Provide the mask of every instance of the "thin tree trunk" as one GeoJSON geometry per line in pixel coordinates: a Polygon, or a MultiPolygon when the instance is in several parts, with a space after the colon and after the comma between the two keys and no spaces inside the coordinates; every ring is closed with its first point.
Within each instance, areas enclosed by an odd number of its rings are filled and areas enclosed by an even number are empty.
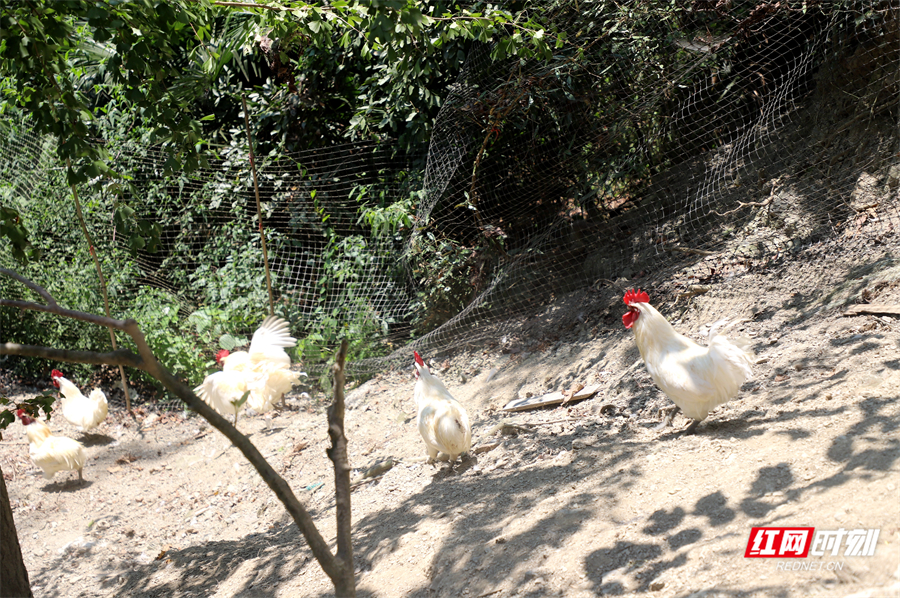
{"type": "Polygon", "coordinates": [[[345,411],[344,390],[345,379],[344,368],[348,345],[347,340],[343,340],[333,368],[334,386],[334,400],[328,411],[329,434],[332,444],[326,453],[333,463],[335,475],[335,496],[337,536],[337,548],[336,559],[340,574],[338,579],[332,579],[337,598],[352,598],[356,596],[352,543],[352,518],[351,503],[350,466],[347,453],[347,439],[344,432],[344,415],[345,411]]]}
{"type": "Polygon", "coordinates": [[[32,593],[23,559],[3,474],[0,468],[0,597],[7,598],[32,598],[32,593]]]}

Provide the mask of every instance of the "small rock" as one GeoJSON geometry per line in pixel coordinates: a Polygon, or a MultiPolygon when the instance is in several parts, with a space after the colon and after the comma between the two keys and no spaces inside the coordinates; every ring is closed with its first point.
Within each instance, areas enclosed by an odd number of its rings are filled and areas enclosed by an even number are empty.
{"type": "Polygon", "coordinates": [[[894,189],[900,186],[900,165],[891,165],[888,170],[888,184],[891,189],[894,189]]]}
{"type": "Polygon", "coordinates": [[[665,582],[660,580],[655,580],[650,583],[649,588],[652,591],[658,591],[664,588],[665,586],[665,582]]]}
{"type": "Polygon", "coordinates": [[[525,571],[524,576],[524,580],[527,581],[531,579],[539,578],[543,577],[545,572],[540,568],[535,569],[529,569],[525,571]]]}
{"type": "Polygon", "coordinates": [[[58,552],[61,554],[70,554],[74,556],[80,556],[89,552],[97,543],[93,541],[86,541],[84,537],[79,537],[60,548],[58,552]]]}

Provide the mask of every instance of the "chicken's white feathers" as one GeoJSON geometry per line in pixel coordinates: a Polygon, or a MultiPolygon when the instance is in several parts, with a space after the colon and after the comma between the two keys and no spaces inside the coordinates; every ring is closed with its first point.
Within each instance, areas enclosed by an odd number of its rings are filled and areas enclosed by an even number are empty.
{"type": "Polygon", "coordinates": [[[70,438],[52,435],[48,426],[40,421],[34,421],[25,426],[26,434],[29,440],[29,453],[33,464],[42,469],[45,479],[51,479],[57,472],[69,470],[81,472],[86,461],[86,454],[82,444],[70,438]]]}
{"type": "Polygon", "coordinates": [[[195,394],[219,413],[223,415],[236,415],[244,405],[236,406],[248,388],[248,377],[240,372],[226,371],[222,370],[209,375],[205,378],[202,384],[194,389],[195,394]]]}
{"type": "Polygon", "coordinates": [[[274,368],[263,372],[264,376],[256,383],[251,383],[251,393],[247,405],[258,413],[262,413],[273,408],[283,395],[290,391],[298,381],[303,372],[296,372],[286,368],[274,368]]]}
{"type": "Polygon", "coordinates": [[[289,329],[289,323],[282,318],[275,316],[268,316],[254,333],[251,340],[249,351],[251,354],[258,353],[286,354],[282,349],[296,346],[296,339],[291,336],[289,329]]]}
{"type": "Polygon", "coordinates": [[[195,389],[195,393],[220,413],[236,415],[245,405],[260,413],[270,410],[288,392],[304,373],[291,371],[291,360],[283,348],[296,346],[296,339],[290,335],[288,321],[276,316],[268,316],[253,334],[248,351],[240,351],[228,354],[222,361],[223,370],[207,376],[203,383],[195,389]],[[246,403],[237,408],[233,406],[247,391],[251,392],[246,403]]]}
{"type": "Polygon", "coordinates": [[[711,328],[708,347],[703,347],[677,332],[661,314],[648,302],[630,304],[641,312],[633,325],[636,342],[649,373],[659,388],[690,418],[699,421],[705,419],[711,410],[735,397],[743,384],[752,376],[750,357],[745,350],[718,333],[719,323],[711,328]]]}
{"type": "Polygon", "coordinates": [[[84,396],[75,384],[63,377],[59,376],[53,379],[57,382],[64,397],[61,401],[61,414],[67,421],[82,431],[87,431],[96,427],[106,419],[108,412],[108,402],[105,394],[99,387],[92,390],[89,397],[84,396]]]}
{"type": "Polygon", "coordinates": [[[460,455],[468,452],[471,446],[471,428],[466,410],[450,393],[439,379],[432,375],[427,367],[414,364],[419,374],[415,387],[414,394],[418,412],[417,421],[419,431],[426,445],[429,460],[433,461],[441,453],[447,454],[451,463],[460,455]]]}

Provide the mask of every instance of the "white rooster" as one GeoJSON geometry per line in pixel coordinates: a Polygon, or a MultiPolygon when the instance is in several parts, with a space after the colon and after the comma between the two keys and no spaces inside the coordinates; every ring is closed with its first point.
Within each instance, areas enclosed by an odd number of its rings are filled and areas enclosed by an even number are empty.
{"type": "Polygon", "coordinates": [[[62,393],[64,397],[61,401],[61,414],[70,423],[75,426],[81,431],[86,432],[96,427],[106,419],[108,412],[108,405],[107,398],[100,388],[94,388],[88,397],[84,396],[75,384],[63,377],[63,373],[55,369],[51,373],[51,381],[62,393]]]}
{"type": "Polygon", "coordinates": [[[708,347],[701,346],[675,331],[666,319],[650,304],[648,293],[631,289],[625,294],[624,301],[630,309],[623,316],[624,327],[633,329],[637,346],[651,377],[657,385],[675,404],[676,408],[670,412],[660,427],[668,426],[679,409],[693,421],[684,433],[691,433],[711,410],[735,397],[743,384],[752,376],[750,357],[745,350],[717,333],[724,321],[717,323],[710,329],[708,347]]]}
{"type": "Polygon", "coordinates": [[[46,424],[29,416],[23,409],[18,409],[17,414],[25,428],[29,443],[29,451],[32,462],[42,469],[45,478],[50,479],[59,471],[71,470],[78,472],[79,480],[83,480],[82,470],[86,461],[86,455],[83,445],[75,440],[65,437],[53,436],[46,424]]]}
{"type": "Polygon", "coordinates": [[[235,421],[244,404],[241,399],[247,393],[246,405],[259,413],[270,410],[293,386],[304,373],[290,370],[291,360],[283,348],[296,346],[296,339],[290,335],[288,322],[276,316],[268,316],[254,334],[248,351],[230,352],[226,350],[218,351],[216,361],[223,366],[222,371],[211,374],[194,391],[197,395],[220,413],[235,415],[235,421]]]}
{"type": "Polygon", "coordinates": [[[414,351],[416,374],[417,380],[414,391],[414,395],[418,411],[418,429],[425,443],[428,456],[428,463],[434,463],[439,453],[447,454],[452,465],[458,456],[469,451],[471,444],[471,430],[467,413],[463,407],[450,393],[440,380],[433,376],[418,353],[414,351]]]}

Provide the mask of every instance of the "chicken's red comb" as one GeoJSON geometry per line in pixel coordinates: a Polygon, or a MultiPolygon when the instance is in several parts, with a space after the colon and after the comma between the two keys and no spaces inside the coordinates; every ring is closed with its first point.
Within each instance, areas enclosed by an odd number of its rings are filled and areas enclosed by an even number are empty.
{"type": "Polygon", "coordinates": [[[645,303],[649,302],[649,296],[645,291],[631,289],[626,292],[623,299],[626,305],[631,305],[634,303],[645,303]]]}
{"type": "Polygon", "coordinates": [[[421,366],[425,366],[424,362],[421,357],[418,353],[417,351],[414,351],[415,362],[421,366]]]}
{"type": "Polygon", "coordinates": [[[231,354],[230,353],[229,351],[225,349],[221,349],[216,353],[215,358],[216,362],[219,363],[231,354]]]}
{"type": "Polygon", "coordinates": [[[51,378],[53,379],[63,377],[63,373],[60,371],[56,369],[55,369],[51,371],[51,378]]]}
{"type": "Polygon", "coordinates": [[[16,415],[20,418],[27,413],[25,411],[24,409],[19,409],[16,411],[16,415]]]}

